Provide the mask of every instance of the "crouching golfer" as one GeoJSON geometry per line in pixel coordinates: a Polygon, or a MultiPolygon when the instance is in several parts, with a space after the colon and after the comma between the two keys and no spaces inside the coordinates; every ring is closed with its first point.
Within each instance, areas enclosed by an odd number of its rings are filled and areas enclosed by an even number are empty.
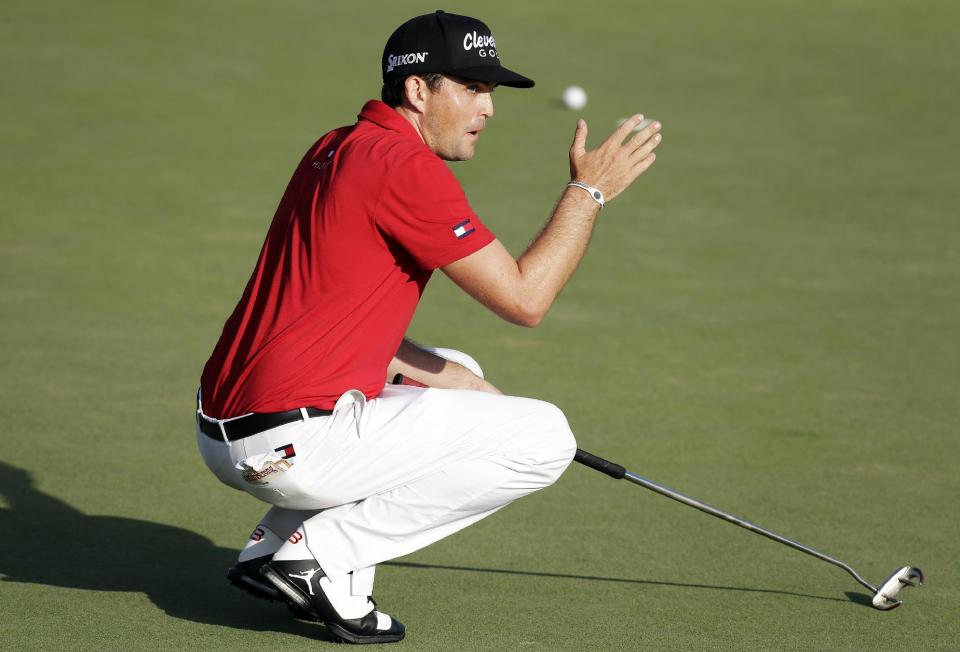
{"type": "Polygon", "coordinates": [[[197,440],[205,463],[222,482],[272,504],[227,577],[239,586],[265,597],[283,598],[305,616],[321,620],[337,639],[357,643],[399,641],[406,629],[371,601],[375,565],[424,547],[557,480],[572,459],[577,445],[560,409],[539,400],[501,395],[470,357],[453,351],[423,349],[403,337],[432,272],[439,268],[472,297],[504,319],[527,327],[537,326],[581,260],[603,203],[617,196],[654,162],[658,123],[631,135],[642,116],[631,117],[596,150],[586,151],[587,124],[579,120],[570,151],[571,180],[539,235],[516,261],[482,223],[444,162],[472,159],[481,133],[494,113],[492,95],[496,86],[531,87],[535,82],[502,66],[491,30],[477,19],[440,12],[410,19],[391,35],[382,54],[382,101],[367,101],[356,124],[324,134],[307,152],[295,170],[274,217],[251,278],[204,369],[197,407],[197,440]],[[398,375],[429,387],[384,383],[398,375]]]}

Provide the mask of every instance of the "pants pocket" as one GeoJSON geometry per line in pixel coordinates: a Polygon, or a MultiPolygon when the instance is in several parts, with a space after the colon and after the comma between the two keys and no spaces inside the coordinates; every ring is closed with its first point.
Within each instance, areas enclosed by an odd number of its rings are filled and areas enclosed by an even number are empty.
{"type": "Polygon", "coordinates": [[[285,458],[277,451],[254,455],[238,461],[235,467],[246,484],[255,487],[264,487],[275,483],[282,479],[287,472],[293,468],[295,462],[285,458]]]}

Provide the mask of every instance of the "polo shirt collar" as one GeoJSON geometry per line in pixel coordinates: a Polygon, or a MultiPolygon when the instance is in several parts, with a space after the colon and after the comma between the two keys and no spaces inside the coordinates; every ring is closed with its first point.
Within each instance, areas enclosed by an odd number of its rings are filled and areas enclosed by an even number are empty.
{"type": "Polygon", "coordinates": [[[366,120],[393,131],[403,136],[422,143],[422,138],[412,125],[395,110],[379,100],[369,100],[363,107],[358,117],[359,120],[366,120]]]}

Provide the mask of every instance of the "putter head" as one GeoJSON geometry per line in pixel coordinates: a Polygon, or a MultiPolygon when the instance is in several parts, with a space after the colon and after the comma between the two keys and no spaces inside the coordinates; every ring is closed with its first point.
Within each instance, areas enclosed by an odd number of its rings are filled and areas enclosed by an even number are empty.
{"type": "Polygon", "coordinates": [[[896,599],[896,596],[901,589],[907,586],[923,585],[924,575],[918,567],[904,566],[893,573],[882,583],[873,598],[872,603],[877,610],[891,610],[901,605],[901,601],[896,599]]]}

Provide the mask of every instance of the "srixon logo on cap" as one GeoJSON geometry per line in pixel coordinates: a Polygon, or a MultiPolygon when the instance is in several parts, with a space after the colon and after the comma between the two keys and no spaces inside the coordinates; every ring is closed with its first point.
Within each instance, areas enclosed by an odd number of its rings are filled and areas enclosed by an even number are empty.
{"type": "Polygon", "coordinates": [[[409,53],[397,55],[392,54],[387,57],[387,67],[386,72],[389,73],[393,71],[395,67],[399,66],[425,62],[426,58],[429,54],[429,52],[421,52],[417,53],[409,53]]]}
{"type": "Polygon", "coordinates": [[[475,30],[466,34],[463,41],[463,47],[465,51],[476,50],[479,56],[497,58],[495,38],[491,35],[478,34],[475,30]]]}

